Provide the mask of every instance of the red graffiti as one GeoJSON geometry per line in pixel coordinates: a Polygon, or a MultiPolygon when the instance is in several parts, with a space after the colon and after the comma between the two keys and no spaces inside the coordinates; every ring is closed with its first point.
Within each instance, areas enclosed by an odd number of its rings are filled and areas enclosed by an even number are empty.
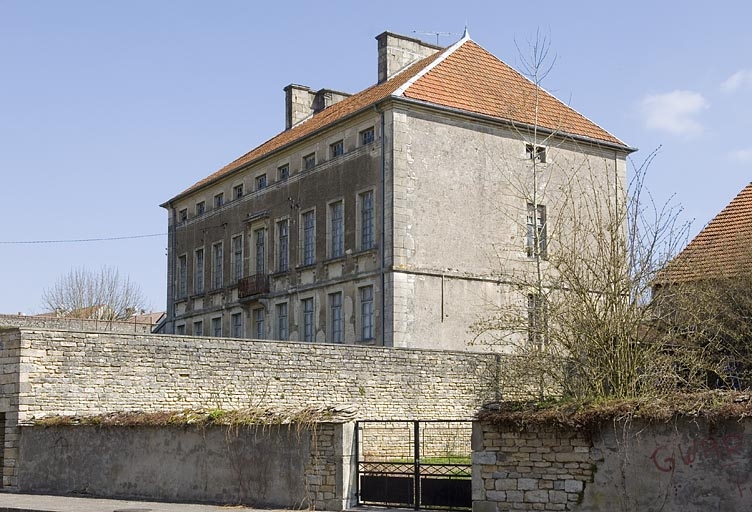
{"type": "Polygon", "coordinates": [[[681,463],[685,466],[692,466],[695,462],[700,460],[723,467],[735,464],[734,458],[742,455],[744,440],[740,435],[731,434],[720,438],[715,438],[711,436],[704,438],[695,438],[687,446],[679,443],[675,446],[663,445],[657,446],[650,457],[658,470],[664,472],[672,472],[677,468],[677,463],[681,463]],[[679,456],[678,461],[676,455],[678,451],[679,456]]]}

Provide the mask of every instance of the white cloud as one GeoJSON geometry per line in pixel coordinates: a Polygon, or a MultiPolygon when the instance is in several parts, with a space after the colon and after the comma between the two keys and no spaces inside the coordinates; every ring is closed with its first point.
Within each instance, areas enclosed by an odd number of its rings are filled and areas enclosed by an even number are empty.
{"type": "Polygon", "coordinates": [[[752,69],[744,69],[739,71],[738,71],[732,75],[722,83],[720,87],[722,91],[728,93],[733,92],[745,87],[752,87],[752,69]]]}
{"type": "Polygon", "coordinates": [[[646,127],[666,132],[676,135],[696,135],[702,132],[702,126],[696,117],[702,111],[708,108],[708,103],[700,93],[682,90],[677,90],[666,93],[646,96],[641,100],[641,109],[645,119],[646,127]]]}
{"type": "Polygon", "coordinates": [[[731,154],[732,159],[740,163],[745,164],[752,164],[752,148],[746,148],[733,151],[731,154]]]}

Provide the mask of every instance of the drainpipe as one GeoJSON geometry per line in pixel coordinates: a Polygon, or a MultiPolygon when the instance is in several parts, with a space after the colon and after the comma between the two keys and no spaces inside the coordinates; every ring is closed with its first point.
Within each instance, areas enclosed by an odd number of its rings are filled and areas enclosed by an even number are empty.
{"type": "Polygon", "coordinates": [[[385,234],[386,226],[386,193],[385,189],[386,181],[386,170],[385,159],[386,155],[385,120],[384,112],[380,110],[375,106],[374,108],[379,112],[380,118],[381,142],[381,160],[380,164],[381,184],[381,218],[380,253],[381,303],[381,328],[382,346],[386,346],[386,277],[385,273],[386,265],[386,246],[385,242],[386,238],[385,234]]]}

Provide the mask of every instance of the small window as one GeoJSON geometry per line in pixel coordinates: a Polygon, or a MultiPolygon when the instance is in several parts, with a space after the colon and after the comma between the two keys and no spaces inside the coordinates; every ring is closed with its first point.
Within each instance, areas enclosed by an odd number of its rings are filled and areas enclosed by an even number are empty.
{"type": "Polygon", "coordinates": [[[301,300],[303,333],[302,341],[309,342],[314,342],[314,298],[306,298],[301,300]]]}
{"type": "Polygon", "coordinates": [[[344,154],[344,147],[343,140],[340,140],[330,145],[330,152],[331,158],[334,158],[340,156],[344,154]]]}
{"type": "Polygon", "coordinates": [[[221,337],[222,335],[222,326],[221,317],[216,317],[211,320],[211,325],[212,331],[211,335],[215,337],[221,337]]]}
{"type": "Polygon", "coordinates": [[[526,251],[528,257],[534,257],[539,256],[546,259],[547,253],[546,213],[546,208],[544,205],[529,203],[527,205],[527,214],[526,251]]]}
{"type": "Polygon", "coordinates": [[[193,324],[193,335],[196,336],[203,336],[203,322],[201,321],[195,321],[193,324]]]}
{"type": "Polygon", "coordinates": [[[235,313],[231,315],[231,323],[232,337],[237,338],[243,338],[242,317],[242,313],[235,313]]]}
{"type": "Polygon", "coordinates": [[[314,152],[310,154],[303,157],[303,169],[306,170],[310,170],[314,168],[316,164],[316,156],[314,152]]]}
{"type": "Polygon", "coordinates": [[[360,132],[360,142],[361,146],[367,145],[374,142],[374,129],[375,128],[371,127],[367,129],[360,132]]]}
{"type": "Polygon", "coordinates": [[[194,294],[202,294],[204,291],[204,248],[200,248],[195,251],[194,285],[194,294]]]}
{"type": "Polygon", "coordinates": [[[302,213],[302,265],[308,265],[315,263],[315,212],[313,210],[302,213]]]}
{"type": "Polygon", "coordinates": [[[329,205],[329,220],[330,224],[329,239],[330,244],[329,249],[329,257],[341,257],[344,253],[344,210],[342,201],[337,201],[329,205]]]}
{"type": "Polygon", "coordinates": [[[222,206],[224,204],[223,193],[220,193],[214,196],[214,208],[218,208],[222,206]]]}
{"type": "Polygon", "coordinates": [[[288,179],[289,177],[289,166],[290,165],[286,164],[282,166],[280,166],[277,170],[277,180],[279,181],[283,181],[288,179]]]}
{"type": "Polygon", "coordinates": [[[233,188],[233,198],[236,200],[242,197],[244,192],[243,188],[243,184],[239,184],[233,188]]]}
{"type": "Polygon", "coordinates": [[[186,297],[187,293],[187,255],[181,255],[178,259],[178,287],[177,294],[178,298],[182,298],[186,297]]]}
{"type": "Polygon", "coordinates": [[[263,309],[255,309],[251,312],[253,313],[254,331],[254,339],[265,339],[265,318],[263,309]]]}
{"type": "Polygon", "coordinates": [[[184,222],[187,221],[188,216],[187,209],[181,209],[179,212],[179,220],[180,222],[184,222]]]}
{"type": "Polygon", "coordinates": [[[276,304],[277,329],[276,338],[279,340],[286,341],[288,338],[288,304],[286,303],[276,304]]]}
{"type": "Polygon", "coordinates": [[[374,337],[374,307],[373,286],[368,286],[360,288],[360,297],[361,329],[361,340],[372,340],[374,337]]]}
{"type": "Polygon", "coordinates": [[[206,202],[203,201],[196,203],[195,209],[196,215],[197,216],[203,215],[205,212],[205,203],[206,202]]]}
{"type": "Polygon", "coordinates": [[[536,160],[541,163],[546,163],[546,148],[542,146],[535,146],[531,144],[526,144],[526,157],[531,160],[536,160]]]}
{"type": "Polygon", "coordinates": [[[267,187],[267,181],[266,174],[262,174],[262,175],[256,177],[255,180],[256,190],[261,190],[267,187]]]}
{"type": "Polygon", "coordinates": [[[185,325],[183,324],[176,326],[176,330],[175,334],[180,335],[184,335],[185,333],[185,325]]]}
{"type": "Polygon", "coordinates": [[[329,294],[329,299],[330,313],[329,317],[330,323],[330,341],[336,343],[341,343],[343,340],[343,326],[342,303],[342,293],[340,292],[329,294]]]}

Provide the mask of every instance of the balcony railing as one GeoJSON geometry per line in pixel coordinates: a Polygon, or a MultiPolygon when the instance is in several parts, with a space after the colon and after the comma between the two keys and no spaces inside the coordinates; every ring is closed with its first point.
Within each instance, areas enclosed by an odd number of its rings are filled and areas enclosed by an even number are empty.
{"type": "Polygon", "coordinates": [[[270,289],[269,275],[265,274],[255,274],[239,279],[238,296],[239,299],[247,298],[266,293],[268,293],[270,289]]]}

